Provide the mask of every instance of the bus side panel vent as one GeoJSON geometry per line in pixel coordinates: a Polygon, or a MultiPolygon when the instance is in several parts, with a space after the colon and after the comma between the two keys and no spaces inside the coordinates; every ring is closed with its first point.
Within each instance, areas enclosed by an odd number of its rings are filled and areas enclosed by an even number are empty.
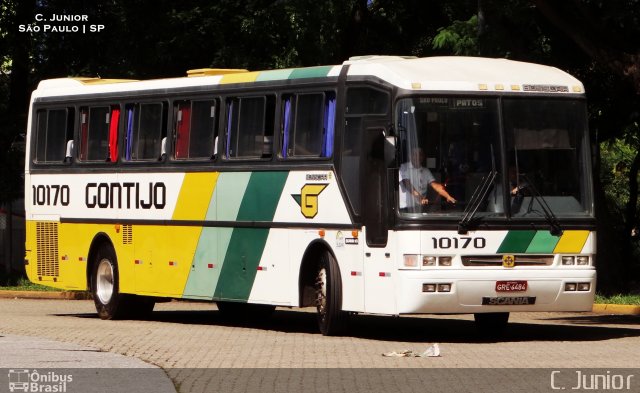
{"type": "Polygon", "coordinates": [[[124,224],[123,227],[122,237],[122,241],[124,245],[128,245],[132,244],[133,240],[132,225],[128,225],[124,224]]]}
{"type": "Polygon", "coordinates": [[[37,252],[37,275],[40,277],[58,277],[59,275],[58,237],[58,222],[36,222],[37,252]]]}

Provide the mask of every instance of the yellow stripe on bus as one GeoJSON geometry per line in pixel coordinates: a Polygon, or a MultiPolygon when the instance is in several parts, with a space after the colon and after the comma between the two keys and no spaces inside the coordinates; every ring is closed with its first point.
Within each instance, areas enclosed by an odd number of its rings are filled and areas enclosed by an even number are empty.
{"type": "Polygon", "coordinates": [[[174,220],[204,220],[209,206],[218,177],[219,173],[209,173],[203,172],[201,173],[186,173],[178,196],[178,200],[172,218],[174,220]]]}
{"type": "Polygon", "coordinates": [[[555,248],[553,252],[556,253],[580,253],[582,250],[586,242],[589,235],[589,231],[585,230],[568,230],[563,233],[561,238],[555,248]]]}
{"type": "Polygon", "coordinates": [[[258,72],[247,72],[245,73],[226,74],[222,78],[219,84],[239,83],[254,82],[257,78],[260,73],[258,72]]]}

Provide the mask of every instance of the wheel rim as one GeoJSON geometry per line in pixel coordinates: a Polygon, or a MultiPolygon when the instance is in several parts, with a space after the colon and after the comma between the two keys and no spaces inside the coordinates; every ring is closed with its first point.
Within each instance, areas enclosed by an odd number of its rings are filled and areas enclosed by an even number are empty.
{"type": "Polygon", "coordinates": [[[114,287],[114,276],[113,267],[111,263],[108,259],[102,259],[99,263],[96,276],[96,293],[101,303],[108,304],[111,299],[113,295],[114,287]]]}
{"type": "Polygon", "coordinates": [[[316,305],[319,316],[321,320],[325,317],[326,313],[326,309],[327,299],[326,293],[327,281],[326,269],[324,267],[319,270],[316,281],[316,305]]]}

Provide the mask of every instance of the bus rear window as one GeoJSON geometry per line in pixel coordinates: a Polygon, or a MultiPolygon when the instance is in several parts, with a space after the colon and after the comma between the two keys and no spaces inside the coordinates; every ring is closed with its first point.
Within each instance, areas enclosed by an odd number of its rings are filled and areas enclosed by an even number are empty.
{"type": "Polygon", "coordinates": [[[61,109],[44,109],[37,112],[35,161],[39,163],[62,163],[65,159],[66,147],[68,142],[73,138],[73,128],[74,108],[63,108],[61,109]]]}

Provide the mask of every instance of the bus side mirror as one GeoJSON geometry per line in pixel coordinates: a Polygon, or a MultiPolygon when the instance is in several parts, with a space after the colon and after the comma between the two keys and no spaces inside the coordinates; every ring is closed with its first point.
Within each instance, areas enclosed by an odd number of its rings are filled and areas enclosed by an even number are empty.
{"type": "Polygon", "coordinates": [[[396,148],[397,138],[394,136],[385,136],[384,151],[385,162],[387,167],[395,167],[396,155],[396,148]]]}

